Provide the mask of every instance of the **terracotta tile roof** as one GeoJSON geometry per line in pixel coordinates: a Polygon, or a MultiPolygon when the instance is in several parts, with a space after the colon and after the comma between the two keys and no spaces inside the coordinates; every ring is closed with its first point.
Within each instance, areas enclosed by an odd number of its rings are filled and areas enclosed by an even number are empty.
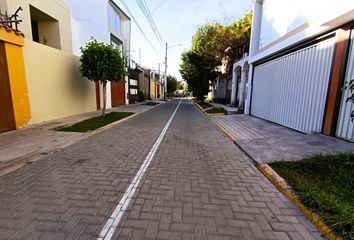
{"type": "Polygon", "coordinates": [[[16,35],[23,36],[24,38],[24,34],[22,32],[18,31],[15,30],[6,25],[0,23],[0,29],[3,28],[8,32],[12,32],[16,34],[16,35]]]}

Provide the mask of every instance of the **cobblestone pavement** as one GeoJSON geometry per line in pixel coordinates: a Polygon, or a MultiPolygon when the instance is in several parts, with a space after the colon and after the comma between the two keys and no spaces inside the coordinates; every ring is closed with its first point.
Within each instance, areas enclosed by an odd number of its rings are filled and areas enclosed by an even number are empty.
{"type": "MultiPolygon", "coordinates": [[[[158,149],[114,235],[112,239],[310,239],[322,239],[320,234],[310,222],[256,169],[242,152],[199,110],[190,102],[184,100],[158,149]]],[[[155,108],[138,116],[73,145],[28,166],[0,178],[0,239],[97,239],[101,230],[117,205],[177,105],[178,101],[173,101],[155,108]]]]}

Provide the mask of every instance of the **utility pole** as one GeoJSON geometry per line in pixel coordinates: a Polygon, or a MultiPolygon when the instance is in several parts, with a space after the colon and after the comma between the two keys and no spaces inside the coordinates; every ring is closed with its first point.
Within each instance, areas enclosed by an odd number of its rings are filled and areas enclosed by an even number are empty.
{"type": "Polygon", "coordinates": [[[166,42],[165,57],[165,78],[164,76],[165,84],[165,89],[164,96],[164,100],[166,100],[167,90],[167,57],[168,43],[166,42]]]}
{"type": "Polygon", "coordinates": [[[141,67],[141,49],[139,47],[139,64],[141,67]]]}

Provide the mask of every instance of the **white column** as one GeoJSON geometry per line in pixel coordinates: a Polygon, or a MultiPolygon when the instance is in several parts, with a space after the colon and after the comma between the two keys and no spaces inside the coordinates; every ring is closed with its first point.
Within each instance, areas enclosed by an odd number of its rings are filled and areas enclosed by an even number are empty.
{"type": "Polygon", "coordinates": [[[238,108],[242,107],[244,103],[245,99],[244,100],[245,94],[245,90],[247,81],[248,69],[244,66],[241,73],[241,82],[238,97],[238,101],[239,103],[238,108]]]}
{"type": "Polygon", "coordinates": [[[250,114],[251,100],[252,96],[251,95],[252,91],[252,87],[253,69],[253,64],[250,64],[249,66],[248,83],[246,85],[246,93],[245,106],[244,113],[246,114],[250,114]]]}
{"type": "Polygon", "coordinates": [[[111,82],[109,81],[107,81],[106,90],[106,109],[108,109],[112,108],[111,92],[111,82]]]}
{"type": "Polygon", "coordinates": [[[237,74],[235,68],[233,67],[232,77],[232,81],[231,98],[231,104],[233,107],[236,103],[236,98],[237,98],[236,94],[237,84],[237,74]]]}
{"type": "MultiPolygon", "coordinates": [[[[250,48],[250,52],[249,57],[250,61],[252,61],[252,57],[256,54],[259,48],[260,38],[261,29],[263,0],[256,0],[254,5],[253,14],[251,33],[250,48]]],[[[245,103],[245,111],[244,109],[245,114],[250,114],[251,97],[252,90],[253,68],[253,64],[249,64],[249,80],[247,86],[247,93],[245,103]]]]}
{"type": "Polygon", "coordinates": [[[259,48],[260,38],[261,31],[262,15],[263,0],[256,0],[254,4],[253,15],[251,32],[250,43],[250,47],[249,54],[250,58],[254,56],[257,52],[259,48]]]}

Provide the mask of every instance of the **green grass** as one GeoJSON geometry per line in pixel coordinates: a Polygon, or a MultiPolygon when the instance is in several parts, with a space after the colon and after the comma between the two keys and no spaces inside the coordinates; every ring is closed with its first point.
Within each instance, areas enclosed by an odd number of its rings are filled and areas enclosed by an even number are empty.
{"type": "Polygon", "coordinates": [[[67,126],[59,127],[55,129],[56,131],[77,132],[86,132],[94,130],[119,120],[127,117],[135,113],[127,112],[111,112],[102,117],[101,116],[88,119],[74,124],[70,126],[67,126]]]}
{"type": "Polygon", "coordinates": [[[208,110],[205,111],[208,113],[222,113],[226,114],[226,110],[224,108],[220,107],[214,107],[208,110]]]}
{"type": "Polygon", "coordinates": [[[307,158],[301,161],[289,162],[274,162],[269,165],[290,184],[298,197],[303,204],[311,209],[319,215],[334,232],[338,236],[344,239],[354,239],[354,153],[341,153],[335,154],[318,155],[307,158]]]}
{"type": "Polygon", "coordinates": [[[195,98],[193,98],[193,101],[197,103],[198,105],[204,109],[206,109],[212,107],[212,105],[207,102],[203,102],[203,103],[199,100],[195,98]]]}

